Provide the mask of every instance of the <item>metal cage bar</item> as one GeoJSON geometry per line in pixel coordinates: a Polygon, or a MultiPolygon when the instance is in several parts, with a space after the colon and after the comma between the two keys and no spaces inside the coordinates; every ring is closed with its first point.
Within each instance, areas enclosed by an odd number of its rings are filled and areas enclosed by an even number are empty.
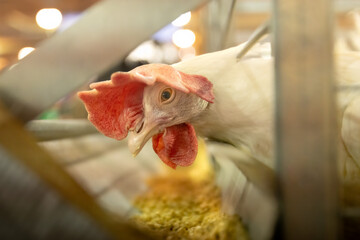
{"type": "MultiPolygon", "coordinates": [[[[28,133],[20,121],[25,122],[29,121],[64,96],[103,72],[126,55],[139,44],[182,13],[198,7],[207,2],[206,0],[184,1],[174,8],[174,2],[162,0],[146,1],[142,0],[128,1],[107,0],[101,2],[89,9],[79,21],[62,33],[54,36],[41,44],[36,50],[13,67],[0,73],[0,165],[4,166],[1,170],[0,186],[6,186],[0,202],[0,213],[6,211],[6,215],[1,214],[0,221],[5,227],[0,227],[0,236],[4,230],[9,238],[45,239],[58,237],[64,239],[78,238],[95,239],[147,239],[151,236],[124,222],[117,216],[105,210],[45,151],[38,146],[35,138],[28,133]],[[37,223],[50,215],[53,219],[49,224],[38,227],[37,223]],[[26,198],[27,189],[38,189],[33,198],[26,198]],[[41,205],[50,197],[54,199],[49,205],[41,205]],[[21,210],[29,207],[29,210],[23,218],[21,210]],[[16,205],[23,207],[22,209],[8,207],[16,205]],[[60,211],[56,206],[61,206],[60,211]]],[[[32,129],[40,135],[44,133],[42,126],[30,125],[32,129]]],[[[80,129],[81,125],[77,125],[80,136],[89,128],[80,129]]],[[[61,125],[59,137],[65,137],[64,129],[61,125]]],[[[50,128],[54,131],[59,131],[53,122],[50,128]]],[[[42,135],[45,140],[50,137],[42,135]]],[[[70,124],[72,129],[77,126],[70,124]]]]}
{"type": "Polygon", "coordinates": [[[279,175],[279,182],[281,201],[281,231],[283,239],[338,239],[338,192],[336,164],[336,139],[335,98],[333,72],[333,16],[332,1],[326,0],[313,1],[309,0],[302,1],[274,0],[273,13],[275,66],[276,110],[275,114],[276,136],[277,168],[279,175]]]}
{"type": "Polygon", "coordinates": [[[175,8],[174,2],[163,0],[146,1],[142,0],[128,1],[106,0],[99,3],[87,10],[83,17],[70,28],[60,34],[56,35],[44,42],[32,53],[22,60],[14,67],[0,74],[0,98],[12,113],[20,119],[27,121],[32,119],[55,102],[94,78],[108,69],[123,58],[134,48],[168,23],[184,12],[198,7],[207,2],[206,0],[188,1],[183,1],[175,8]]]}

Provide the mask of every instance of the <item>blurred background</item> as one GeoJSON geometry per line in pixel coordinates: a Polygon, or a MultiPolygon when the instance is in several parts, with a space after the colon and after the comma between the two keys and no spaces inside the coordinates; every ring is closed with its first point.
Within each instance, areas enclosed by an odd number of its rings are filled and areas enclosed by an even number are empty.
{"type": "MultiPolygon", "coordinates": [[[[2,0],[0,11],[0,70],[13,64],[28,54],[38,46],[40,42],[68,28],[79,19],[84,11],[101,0],[2,0]]],[[[192,12],[185,13],[173,22],[154,34],[152,38],[142,44],[131,53],[126,60],[126,65],[141,61],[171,63],[210,51],[217,47],[208,36],[218,30],[216,24],[211,25],[209,14],[214,10],[204,7],[192,12]]],[[[234,7],[233,15],[228,15],[229,21],[225,24],[230,24],[225,28],[226,33],[221,36],[221,48],[232,46],[247,40],[250,34],[255,28],[268,19],[271,8],[271,0],[239,0],[234,7]]],[[[353,8],[357,1],[351,0],[335,0],[337,15],[336,21],[338,45],[357,51],[360,47],[357,38],[360,31],[359,11],[353,8]]]]}
{"type": "MultiPolygon", "coordinates": [[[[130,231],[127,239],[144,239],[140,233],[131,233],[131,227],[122,225],[122,217],[131,215],[138,210],[133,205],[133,199],[148,188],[147,180],[160,172],[168,173],[148,144],[135,161],[127,149],[126,142],[120,143],[96,133],[95,129],[83,122],[52,122],[30,123],[25,127],[37,137],[28,141],[28,136],[22,132],[23,125],[10,117],[4,118],[9,120],[9,125],[1,125],[0,134],[4,136],[0,145],[0,169],[5,174],[0,174],[0,185],[3,193],[0,199],[0,236],[5,231],[7,237],[19,237],[19,228],[22,237],[35,236],[35,239],[55,239],[57,233],[63,231],[63,239],[76,239],[81,236],[87,239],[107,239],[102,235],[104,228],[118,239],[126,232],[130,231]],[[35,172],[36,176],[18,163],[18,159],[35,172]],[[73,204],[86,213],[84,217],[72,208],[73,204]],[[76,230],[68,223],[75,219],[76,230]],[[48,159],[40,164],[36,165],[37,159],[48,159]],[[45,179],[46,184],[40,181],[37,175],[45,179]],[[88,215],[96,222],[88,221],[88,215]],[[121,221],[111,221],[120,217],[121,221]],[[99,221],[102,228],[97,229],[99,221]],[[44,150],[50,154],[44,155],[44,150]]],[[[91,76],[81,75],[82,61],[91,60],[92,52],[102,57],[101,51],[93,44],[82,46],[79,52],[84,51],[78,62],[79,76],[74,77],[74,82],[79,81],[81,85],[71,85],[71,79],[54,87],[49,94],[43,94],[44,104],[36,108],[42,99],[29,107],[21,97],[27,94],[17,94],[20,100],[13,106],[9,100],[6,105],[23,123],[33,118],[45,120],[76,119],[85,119],[87,114],[82,103],[78,100],[74,91],[88,89],[89,82],[108,80],[114,71],[128,71],[145,63],[162,63],[171,64],[206,53],[227,48],[247,41],[254,31],[271,17],[273,0],[239,0],[235,1],[213,0],[194,9],[180,14],[164,24],[151,36],[123,52],[113,53],[120,56],[91,76]],[[29,108],[31,118],[21,113],[29,108]],[[59,87],[59,96],[51,96],[59,87]]],[[[25,68],[28,63],[30,70],[36,77],[37,71],[47,69],[46,60],[51,59],[43,47],[43,68],[25,60],[45,45],[47,41],[66,32],[85,15],[105,0],[0,0],[0,73],[5,75],[23,61],[25,68]]],[[[360,51],[360,7],[359,0],[335,0],[334,5],[335,14],[334,23],[334,41],[335,49],[340,50],[360,51]]],[[[228,203],[235,209],[240,196],[234,190],[237,180],[228,176],[226,171],[220,168],[234,169],[234,165],[210,166],[204,143],[200,141],[200,150],[199,159],[193,168],[179,170],[180,174],[190,179],[201,179],[199,189],[190,182],[185,186],[196,189],[187,197],[192,198],[200,192],[205,195],[218,191],[211,188],[204,192],[199,191],[212,173],[213,167],[219,171],[229,189],[223,189],[223,196],[229,196],[228,203]]],[[[29,99],[36,98],[37,87],[47,83],[32,76],[24,80],[31,90],[33,80],[35,91],[29,91],[29,99]]],[[[259,239],[271,239],[275,228],[273,218],[269,227],[259,239]]],[[[161,178],[153,180],[152,184],[168,182],[172,185],[184,183],[161,178]]],[[[110,29],[117,25],[126,26],[128,22],[112,22],[110,29]]],[[[55,69],[59,74],[63,65],[58,64],[55,69]]],[[[234,239],[248,239],[246,233],[234,239]]],[[[15,88],[8,79],[4,86],[11,85],[10,90],[15,88]]],[[[157,197],[163,202],[162,191],[157,197]]],[[[261,41],[268,42],[271,37],[266,37],[261,41]]],[[[350,211],[349,217],[354,215],[354,211],[350,211]]],[[[62,63],[68,68],[60,58],[58,63],[62,63]]],[[[43,86],[43,93],[48,90],[43,86]]],[[[76,53],[74,58],[82,54],[76,53]]],[[[99,56],[98,63],[103,60],[99,56]]],[[[177,7],[174,0],[173,8],[177,7]]],[[[221,239],[227,239],[225,234],[221,239]]]]}

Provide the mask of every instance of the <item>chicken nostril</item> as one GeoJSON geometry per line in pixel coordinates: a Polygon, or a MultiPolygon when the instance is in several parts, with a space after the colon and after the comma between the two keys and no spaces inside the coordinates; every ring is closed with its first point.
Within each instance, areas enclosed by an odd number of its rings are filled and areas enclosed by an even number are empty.
{"type": "MultiPolygon", "coordinates": [[[[136,133],[140,133],[143,127],[144,123],[144,121],[142,121],[140,126],[137,130],[136,128],[136,133]]],[[[138,124],[138,126],[139,126],[139,125],[138,124]]]]}

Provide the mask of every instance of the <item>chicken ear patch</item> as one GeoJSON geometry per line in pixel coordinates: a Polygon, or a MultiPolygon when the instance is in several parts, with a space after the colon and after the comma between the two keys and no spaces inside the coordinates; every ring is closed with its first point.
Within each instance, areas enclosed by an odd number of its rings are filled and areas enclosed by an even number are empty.
{"type": "Polygon", "coordinates": [[[153,148],[163,162],[174,169],[178,166],[187,166],[191,165],[194,161],[196,157],[198,149],[198,145],[196,136],[195,131],[192,125],[185,123],[176,125],[166,128],[165,132],[153,136],[153,148]]]}
{"type": "Polygon", "coordinates": [[[90,87],[94,90],[78,92],[79,98],[83,101],[88,112],[88,118],[100,132],[109,137],[120,140],[126,137],[129,129],[133,128],[142,119],[143,115],[142,105],[143,93],[145,86],[150,82],[155,82],[152,78],[142,76],[130,73],[117,72],[112,75],[110,80],[91,84],[90,87]]]}

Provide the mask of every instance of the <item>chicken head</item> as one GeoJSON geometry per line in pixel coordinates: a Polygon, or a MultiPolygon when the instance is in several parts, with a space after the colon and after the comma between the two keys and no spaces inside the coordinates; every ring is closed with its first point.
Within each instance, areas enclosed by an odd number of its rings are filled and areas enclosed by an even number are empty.
{"type": "Polygon", "coordinates": [[[163,162],[174,169],[178,166],[187,166],[192,164],[197,154],[197,140],[195,131],[190,121],[201,114],[214,99],[211,82],[202,76],[186,74],[176,70],[172,66],[161,64],[148,64],[134,69],[128,73],[120,72],[115,73],[111,76],[111,80],[92,84],[90,86],[93,90],[80,92],[77,94],[82,99],[89,114],[88,118],[100,132],[107,136],[120,140],[126,137],[129,132],[128,146],[133,155],[137,155],[148,140],[152,138],[154,150],[163,162]]]}

